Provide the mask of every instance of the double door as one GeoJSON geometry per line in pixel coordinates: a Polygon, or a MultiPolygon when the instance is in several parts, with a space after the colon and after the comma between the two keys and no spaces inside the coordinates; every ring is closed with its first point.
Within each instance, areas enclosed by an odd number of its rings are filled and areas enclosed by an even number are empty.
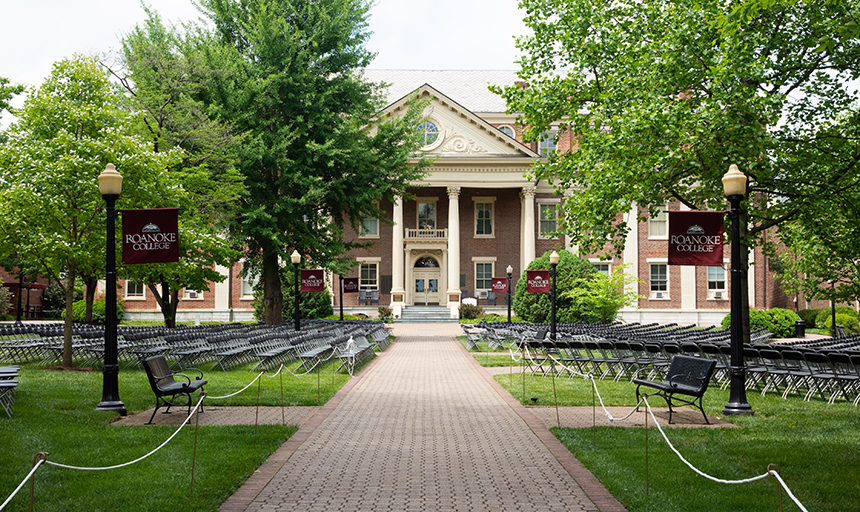
{"type": "Polygon", "coordinates": [[[413,281],[414,285],[413,292],[413,304],[421,304],[425,305],[432,304],[440,304],[439,280],[440,276],[440,272],[437,268],[436,270],[417,270],[413,272],[413,281]]]}

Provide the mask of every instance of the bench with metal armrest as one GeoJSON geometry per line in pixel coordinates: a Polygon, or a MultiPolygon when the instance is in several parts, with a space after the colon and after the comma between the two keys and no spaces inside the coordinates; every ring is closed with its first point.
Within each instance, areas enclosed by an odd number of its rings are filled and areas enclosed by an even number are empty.
{"type": "Polygon", "coordinates": [[[175,405],[175,400],[186,397],[188,401],[188,415],[191,411],[192,399],[191,395],[202,388],[207,382],[202,376],[202,372],[194,368],[183,369],[179,372],[173,372],[167,362],[166,358],[162,355],[158,355],[143,360],[143,366],[149,380],[152,389],[156,397],[156,406],[148,423],[150,425],[158,409],[164,405],[168,406],[165,413],[169,413],[171,405],[175,405]],[[196,371],[199,375],[193,380],[184,373],[190,370],[196,371]]]}
{"type": "Polygon", "coordinates": [[[640,395],[649,396],[657,395],[665,400],[669,408],[669,423],[672,423],[672,406],[691,406],[699,409],[702,413],[706,424],[710,424],[702,406],[702,398],[707,389],[716,365],[716,361],[689,356],[675,355],[671,360],[668,371],[663,381],[658,382],[641,379],[634,379],[633,382],[637,384],[636,393],[636,399],[638,404],[640,395]],[[652,387],[658,391],[652,393],[640,393],[640,386],[652,387]]]}

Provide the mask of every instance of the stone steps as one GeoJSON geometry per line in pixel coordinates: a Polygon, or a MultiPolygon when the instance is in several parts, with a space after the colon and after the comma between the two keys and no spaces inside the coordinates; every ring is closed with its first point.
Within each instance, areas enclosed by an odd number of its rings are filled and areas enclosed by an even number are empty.
{"type": "Polygon", "coordinates": [[[458,323],[458,319],[450,317],[450,313],[447,307],[441,306],[406,306],[401,311],[401,317],[394,322],[415,324],[428,323],[458,323]]]}

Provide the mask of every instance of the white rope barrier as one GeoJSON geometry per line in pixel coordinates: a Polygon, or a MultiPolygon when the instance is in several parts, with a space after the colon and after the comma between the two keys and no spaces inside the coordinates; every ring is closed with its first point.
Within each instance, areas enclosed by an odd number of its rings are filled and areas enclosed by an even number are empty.
{"type": "Polygon", "coordinates": [[[7,504],[11,501],[24,485],[33,475],[36,471],[46,460],[40,458],[38,462],[36,463],[28,474],[17,487],[7,499],[0,506],[0,510],[3,510],[7,504]]]}
{"type": "Polygon", "coordinates": [[[203,396],[188,416],[174,433],[158,447],[141,457],[132,461],[118,465],[102,467],[83,467],[67,465],[53,462],[45,460],[45,462],[50,465],[63,468],[87,471],[97,471],[122,468],[134,464],[143,460],[154,454],[170,442],[182,429],[190,420],[197,411],[198,408],[202,405],[203,400],[207,397],[203,396]]]}
{"type": "MultiPolygon", "coordinates": [[[[663,429],[660,425],[650,406],[644,394],[640,400],[630,413],[622,418],[614,418],[606,408],[598,389],[593,373],[585,374],[571,368],[549,354],[545,354],[548,358],[573,375],[577,375],[590,380],[604,413],[610,421],[623,421],[631,417],[644,401],[648,413],[653,420],[663,438],[672,451],[677,455],[680,460],[696,473],[705,478],[718,483],[729,484],[741,484],[754,482],[772,476],[776,478],[781,486],[797,506],[804,512],[809,512],[794,495],[776,471],[770,470],[761,475],[745,479],[735,480],[727,480],[714,477],[703,472],[694,466],[672,445],[663,429]]],[[[530,357],[527,345],[523,345],[522,357],[530,357]]],[[[513,351],[511,351],[512,360],[516,361],[513,351]]]]}
{"type": "Polygon", "coordinates": [[[227,395],[215,397],[207,397],[211,399],[217,400],[229,398],[237,395],[248,389],[255,382],[264,374],[261,371],[249,384],[240,390],[234,393],[227,395]]]}

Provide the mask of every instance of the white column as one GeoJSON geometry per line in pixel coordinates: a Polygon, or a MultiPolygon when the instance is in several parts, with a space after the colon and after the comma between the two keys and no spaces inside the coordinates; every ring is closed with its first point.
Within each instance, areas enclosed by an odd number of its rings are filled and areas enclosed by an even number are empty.
{"type": "MultiPolygon", "coordinates": [[[[638,279],[639,275],[638,226],[638,222],[637,217],[638,209],[635,202],[626,214],[627,233],[624,248],[622,254],[622,264],[630,263],[630,266],[626,268],[625,273],[638,279]]],[[[624,316],[623,313],[628,312],[632,314],[639,307],[638,303],[637,306],[633,308],[626,307],[621,309],[622,317],[627,321],[634,321],[632,316],[624,316]]],[[[626,292],[639,294],[639,283],[636,281],[626,286],[626,292]]]]}
{"type": "Polygon", "coordinates": [[[449,199],[448,224],[448,277],[447,304],[451,310],[452,316],[459,313],[459,305],[460,291],[459,287],[460,265],[460,236],[459,201],[460,187],[448,187],[447,191],[449,199]]]}
{"type": "Polygon", "coordinates": [[[405,305],[404,272],[404,243],[403,204],[402,196],[395,199],[393,215],[392,256],[392,278],[391,305],[395,315],[399,316],[401,307],[405,305]]]}
{"type": "Polygon", "coordinates": [[[219,283],[214,283],[214,301],[213,320],[224,321],[231,321],[229,309],[230,302],[229,298],[230,290],[230,283],[229,281],[230,273],[228,268],[217,264],[214,269],[221,275],[228,278],[219,283]]]}
{"type": "MultiPolygon", "coordinates": [[[[696,308],[696,290],[697,286],[696,277],[696,267],[689,265],[682,265],[680,269],[681,301],[681,307],[682,313],[688,311],[693,312],[696,308]]],[[[681,204],[681,211],[687,211],[691,210],[688,206],[681,204]]],[[[692,323],[697,323],[695,319],[692,323]]]]}
{"type": "Polygon", "coordinates": [[[535,233],[536,229],[535,224],[535,197],[536,187],[532,185],[523,186],[523,201],[524,205],[523,226],[523,247],[522,252],[524,264],[523,270],[535,259],[535,233]]]}

